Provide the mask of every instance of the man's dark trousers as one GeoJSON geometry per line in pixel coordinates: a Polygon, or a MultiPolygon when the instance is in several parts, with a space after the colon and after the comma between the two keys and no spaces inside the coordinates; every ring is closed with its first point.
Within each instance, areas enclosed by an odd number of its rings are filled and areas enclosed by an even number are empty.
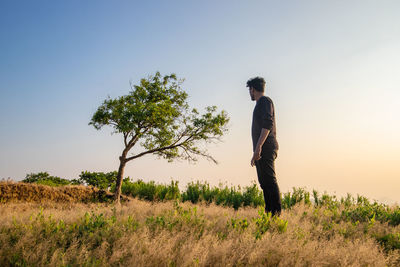
{"type": "Polygon", "coordinates": [[[257,161],[255,161],[256,168],[257,170],[258,180],[263,191],[265,203],[265,212],[270,212],[274,215],[280,215],[281,211],[281,203],[280,192],[279,187],[277,183],[275,171],[275,165],[274,163],[277,156],[277,151],[273,150],[267,150],[261,152],[261,158],[257,161]]]}

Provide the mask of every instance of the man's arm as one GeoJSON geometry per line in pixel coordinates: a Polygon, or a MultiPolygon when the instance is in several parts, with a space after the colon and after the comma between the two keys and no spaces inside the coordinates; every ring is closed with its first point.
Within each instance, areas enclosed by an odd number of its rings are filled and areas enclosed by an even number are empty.
{"type": "Polygon", "coordinates": [[[261,155],[262,147],[268,136],[270,131],[269,129],[262,128],[261,133],[256,146],[255,150],[253,154],[253,156],[251,160],[251,166],[253,166],[255,165],[255,161],[259,160],[261,157],[261,155]]]}
{"type": "Polygon", "coordinates": [[[262,146],[264,143],[273,127],[273,107],[272,103],[269,99],[265,98],[258,100],[263,102],[260,102],[260,107],[255,115],[257,119],[260,123],[262,128],[261,131],[260,136],[257,142],[253,156],[251,160],[251,166],[254,166],[255,162],[261,158],[261,154],[262,146]]]}

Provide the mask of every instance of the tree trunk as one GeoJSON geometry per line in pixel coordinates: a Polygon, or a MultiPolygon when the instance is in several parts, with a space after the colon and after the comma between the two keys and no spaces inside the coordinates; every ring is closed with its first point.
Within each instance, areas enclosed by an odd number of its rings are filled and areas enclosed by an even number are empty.
{"type": "Polygon", "coordinates": [[[115,203],[119,205],[120,204],[121,188],[123,179],[124,169],[126,164],[126,160],[124,156],[124,155],[120,157],[120,165],[118,171],[116,182],[116,190],[114,195],[115,203]]]}

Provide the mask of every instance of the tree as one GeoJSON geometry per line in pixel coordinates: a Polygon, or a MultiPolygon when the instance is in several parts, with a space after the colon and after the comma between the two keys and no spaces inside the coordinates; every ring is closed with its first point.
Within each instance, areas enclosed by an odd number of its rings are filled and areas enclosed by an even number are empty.
{"type": "Polygon", "coordinates": [[[94,172],[82,171],[80,175],[78,180],[81,184],[85,184],[97,187],[97,188],[107,190],[115,183],[117,175],[117,172],[115,171],[110,172],[106,173],[100,172],[94,172]]]}
{"type": "Polygon", "coordinates": [[[220,141],[220,139],[227,130],[227,125],[229,118],[225,111],[217,112],[217,106],[207,106],[204,114],[200,114],[196,109],[190,109],[187,100],[188,95],[181,87],[184,79],[178,79],[175,74],[163,76],[158,72],[156,74],[140,80],[139,86],[130,84],[131,90],[129,94],[113,99],[109,97],[101,104],[93,115],[89,125],[93,125],[98,130],[107,125],[113,127],[113,133],[118,133],[123,135],[124,148],[119,159],[119,166],[116,181],[115,201],[119,204],[124,169],[127,162],[149,154],[153,154],[166,159],[170,162],[177,158],[190,161],[197,161],[197,156],[205,157],[215,163],[218,163],[206,150],[200,148],[199,144],[220,141]],[[127,155],[135,146],[136,154],[127,155]],[[140,150],[136,149],[139,141],[140,150]]]}
{"type": "Polygon", "coordinates": [[[71,185],[69,184],[75,185],[80,184],[78,180],[75,179],[71,180],[66,179],[55,176],[51,176],[48,172],[40,172],[38,173],[31,173],[26,175],[25,179],[22,180],[22,182],[27,183],[34,183],[52,186],[60,186],[71,185]]]}

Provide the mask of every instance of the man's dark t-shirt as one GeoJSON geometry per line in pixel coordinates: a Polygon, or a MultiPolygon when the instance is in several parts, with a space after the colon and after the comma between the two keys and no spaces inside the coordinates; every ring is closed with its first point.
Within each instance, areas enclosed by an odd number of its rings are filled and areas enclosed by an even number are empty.
{"type": "Polygon", "coordinates": [[[262,128],[270,130],[270,132],[267,138],[262,147],[262,151],[266,151],[277,150],[279,149],[278,143],[276,137],[276,132],[275,115],[274,106],[272,100],[268,97],[262,96],[257,102],[253,112],[252,128],[252,132],[253,150],[254,151],[261,133],[262,128]]]}

